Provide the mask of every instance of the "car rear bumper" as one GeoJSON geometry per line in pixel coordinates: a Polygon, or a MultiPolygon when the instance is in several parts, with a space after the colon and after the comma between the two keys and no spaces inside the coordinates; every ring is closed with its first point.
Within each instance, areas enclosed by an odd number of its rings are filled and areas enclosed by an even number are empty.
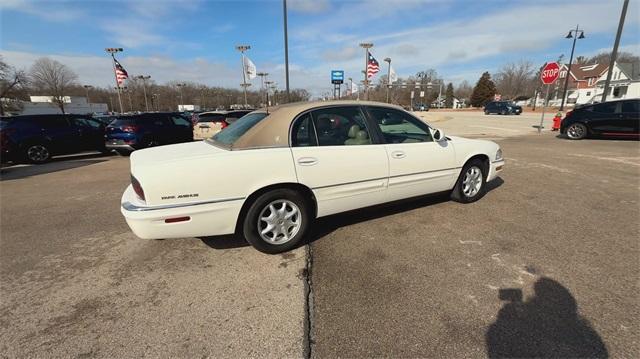
{"type": "Polygon", "coordinates": [[[489,170],[489,173],[487,177],[487,182],[494,180],[504,168],[505,163],[504,159],[500,160],[491,162],[489,170]]]}
{"type": "Polygon", "coordinates": [[[148,206],[138,199],[131,185],[129,185],[122,196],[121,203],[121,212],[125,218],[127,223],[136,236],[145,239],[153,239],[176,238],[231,234],[235,232],[236,224],[241,208],[244,202],[244,198],[226,200],[159,206],[148,206]],[[164,220],[189,217],[187,220],[167,224],[164,220]]]}
{"type": "Polygon", "coordinates": [[[124,144],[116,144],[106,143],[105,145],[106,149],[111,150],[122,150],[135,151],[135,148],[130,145],[124,144]]]}

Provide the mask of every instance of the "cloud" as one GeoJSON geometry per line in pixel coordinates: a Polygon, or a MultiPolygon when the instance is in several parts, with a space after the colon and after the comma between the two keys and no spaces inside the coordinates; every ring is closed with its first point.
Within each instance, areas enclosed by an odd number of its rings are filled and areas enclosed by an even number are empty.
{"type": "Polygon", "coordinates": [[[295,12],[308,13],[320,13],[329,10],[330,4],[328,0],[289,0],[287,3],[287,9],[295,12]]]}
{"type": "Polygon", "coordinates": [[[10,10],[25,13],[48,21],[57,22],[66,22],[82,18],[87,15],[77,8],[66,5],[66,1],[56,1],[50,2],[38,1],[38,2],[23,0],[0,0],[0,12],[2,16],[6,16],[5,11],[10,10]]]}
{"type": "Polygon", "coordinates": [[[358,48],[352,46],[346,47],[336,50],[330,49],[324,52],[323,57],[326,61],[339,61],[350,60],[355,58],[359,55],[361,55],[365,52],[361,51],[358,51],[358,48]]]}

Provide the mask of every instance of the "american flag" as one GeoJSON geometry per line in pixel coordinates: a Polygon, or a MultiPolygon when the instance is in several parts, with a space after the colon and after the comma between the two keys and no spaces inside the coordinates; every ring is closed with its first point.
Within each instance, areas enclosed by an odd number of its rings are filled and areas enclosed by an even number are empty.
{"type": "Polygon", "coordinates": [[[372,77],[377,73],[379,72],[379,64],[377,60],[369,53],[368,53],[367,74],[367,78],[371,78],[372,77]]]}
{"type": "Polygon", "coordinates": [[[119,62],[114,58],[115,66],[115,73],[118,86],[121,86],[124,81],[128,79],[128,74],[127,72],[119,62]]]}

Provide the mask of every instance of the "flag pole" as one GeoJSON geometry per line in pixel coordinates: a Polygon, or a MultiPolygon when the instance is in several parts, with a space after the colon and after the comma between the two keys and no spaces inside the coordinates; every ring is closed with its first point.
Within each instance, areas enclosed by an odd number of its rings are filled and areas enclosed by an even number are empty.
{"type": "Polygon", "coordinates": [[[105,51],[111,54],[112,58],[112,63],[117,90],[119,106],[120,106],[120,113],[123,113],[123,108],[120,91],[120,85],[119,85],[116,71],[115,58],[114,54],[117,52],[121,52],[124,50],[121,48],[106,48],[105,51]]]}
{"type": "Polygon", "coordinates": [[[247,97],[247,89],[248,83],[247,85],[246,78],[245,57],[244,52],[249,49],[250,49],[250,45],[237,45],[236,49],[241,52],[242,56],[241,57],[242,64],[243,84],[242,84],[244,95],[244,106],[246,109],[248,104],[247,97]]]}
{"type": "Polygon", "coordinates": [[[369,48],[373,47],[373,43],[360,43],[360,47],[364,48],[365,50],[365,57],[364,78],[364,99],[368,101],[368,77],[367,70],[369,59],[369,48]]]}

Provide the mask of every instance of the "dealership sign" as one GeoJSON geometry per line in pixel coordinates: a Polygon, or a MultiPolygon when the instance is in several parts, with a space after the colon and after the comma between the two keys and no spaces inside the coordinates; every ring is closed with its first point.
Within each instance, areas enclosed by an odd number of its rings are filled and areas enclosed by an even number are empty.
{"type": "Polygon", "coordinates": [[[556,81],[559,76],[559,65],[555,62],[551,62],[546,64],[542,70],[541,75],[541,80],[544,84],[548,85],[552,84],[556,81]]]}
{"type": "Polygon", "coordinates": [[[342,84],[344,81],[344,71],[342,70],[332,70],[331,73],[331,83],[334,84],[342,84]]]}

